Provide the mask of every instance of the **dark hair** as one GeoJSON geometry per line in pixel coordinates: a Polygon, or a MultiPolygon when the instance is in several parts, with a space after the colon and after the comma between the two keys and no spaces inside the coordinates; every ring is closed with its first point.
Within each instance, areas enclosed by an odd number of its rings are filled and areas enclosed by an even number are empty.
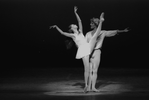
{"type": "Polygon", "coordinates": [[[69,29],[68,32],[72,33],[73,32],[72,29],[69,29]]]}
{"type": "Polygon", "coordinates": [[[68,38],[65,40],[66,49],[71,49],[74,43],[72,39],[68,38]]]}
{"type": "MultiPolygon", "coordinates": [[[[71,49],[74,43],[72,39],[68,38],[65,40],[65,44],[67,49],[71,49]]],[[[71,28],[72,25],[76,25],[74,24],[72,24],[68,27],[71,29],[68,30],[70,34],[71,32],[72,34],[73,30],[71,28]]]]}
{"type": "Polygon", "coordinates": [[[97,18],[93,18],[90,20],[92,24],[93,23],[96,27],[99,25],[100,20],[97,18]]]}

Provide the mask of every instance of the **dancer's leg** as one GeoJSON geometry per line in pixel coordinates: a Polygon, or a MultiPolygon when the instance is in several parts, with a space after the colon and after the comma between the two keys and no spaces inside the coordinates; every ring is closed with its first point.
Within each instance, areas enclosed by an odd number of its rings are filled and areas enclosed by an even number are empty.
{"type": "Polygon", "coordinates": [[[100,61],[101,51],[99,50],[95,50],[93,55],[93,59],[92,57],[91,62],[93,63],[92,66],[93,64],[92,69],[92,75],[91,80],[92,84],[91,82],[92,87],[91,85],[92,91],[96,91],[94,92],[98,91],[100,91],[95,88],[97,78],[97,74],[99,66],[100,61]]]}
{"type": "MultiPolygon", "coordinates": [[[[87,86],[88,86],[88,81],[89,81],[89,55],[88,56],[86,56],[81,59],[83,60],[83,64],[84,64],[84,79],[85,79],[85,89],[87,89],[87,86]]],[[[85,91],[86,91],[86,90],[85,91]]]]}
{"type": "Polygon", "coordinates": [[[100,22],[96,31],[91,39],[89,43],[90,43],[91,48],[91,52],[92,52],[94,48],[97,41],[97,38],[101,32],[102,23],[104,20],[103,16],[104,14],[103,12],[100,17],[100,22]]]}
{"type": "Polygon", "coordinates": [[[92,62],[90,62],[89,65],[89,78],[88,82],[89,80],[88,84],[87,91],[91,91],[91,87],[92,81],[91,83],[92,79],[91,81],[92,77],[92,62]]]}

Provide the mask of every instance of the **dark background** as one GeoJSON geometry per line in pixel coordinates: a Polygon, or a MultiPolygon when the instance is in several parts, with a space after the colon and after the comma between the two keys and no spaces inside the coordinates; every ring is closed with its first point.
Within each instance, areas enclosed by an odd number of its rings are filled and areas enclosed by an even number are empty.
{"type": "Polygon", "coordinates": [[[133,68],[148,69],[148,34],[149,34],[147,29],[149,20],[148,13],[149,13],[148,0],[0,0],[1,13],[1,39],[2,37],[1,54],[2,62],[1,68],[2,68],[1,72],[9,73],[10,72],[15,72],[26,69],[34,68],[42,69],[61,68],[65,67],[74,68],[78,68],[83,67],[82,60],[76,60],[75,57],[77,49],[75,45],[67,51],[65,43],[66,37],[61,35],[56,29],[49,29],[49,26],[56,24],[64,31],[69,31],[69,24],[77,24],[76,18],[74,14],[74,6],[78,6],[78,13],[81,18],[83,24],[84,34],[90,30],[90,19],[93,17],[99,17],[102,12],[106,13],[105,14],[105,20],[102,29],[104,30],[108,30],[123,29],[129,27],[130,31],[126,33],[122,33],[113,37],[107,38],[106,37],[103,43],[101,61],[100,68],[133,68]]]}

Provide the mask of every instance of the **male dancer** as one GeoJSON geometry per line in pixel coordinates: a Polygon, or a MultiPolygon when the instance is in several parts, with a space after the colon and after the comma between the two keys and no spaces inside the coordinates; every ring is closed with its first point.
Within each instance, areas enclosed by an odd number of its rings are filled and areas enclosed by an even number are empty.
{"type": "MultiPolygon", "coordinates": [[[[102,47],[102,44],[105,37],[109,37],[114,36],[118,33],[123,32],[128,32],[128,30],[126,29],[122,30],[116,30],[108,31],[102,30],[98,37],[96,41],[96,45],[95,45],[94,49],[90,55],[90,64],[89,75],[89,79],[88,86],[85,92],[90,91],[98,92],[99,90],[96,89],[95,86],[97,78],[97,73],[100,62],[101,56],[101,52],[100,48],[102,47]]],[[[93,36],[96,31],[98,25],[100,21],[98,18],[94,18],[90,20],[92,21],[91,22],[90,26],[91,24],[91,29],[93,29],[93,30],[87,33],[86,36],[87,41],[89,42],[92,36],[93,36]]]]}

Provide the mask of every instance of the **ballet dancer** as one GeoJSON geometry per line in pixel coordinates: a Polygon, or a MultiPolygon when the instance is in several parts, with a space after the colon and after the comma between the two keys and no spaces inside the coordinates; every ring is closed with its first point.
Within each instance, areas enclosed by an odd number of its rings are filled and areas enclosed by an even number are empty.
{"type": "Polygon", "coordinates": [[[77,7],[74,7],[74,12],[76,16],[79,26],[79,31],[77,25],[73,24],[70,25],[70,30],[73,32],[71,33],[64,32],[56,25],[51,26],[50,28],[56,28],[62,35],[72,38],[78,48],[76,56],[76,59],[82,59],[83,61],[85,71],[84,72],[85,83],[85,87],[84,89],[85,91],[88,86],[88,84],[87,84],[89,80],[88,81],[89,75],[89,56],[92,51],[94,48],[97,38],[98,37],[101,30],[102,24],[102,23],[104,20],[103,15],[104,17],[104,13],[102,13],[100,17],[100,21],[94,34],[90,39],[90,40],[88,43],[87,41],[84,35],[83,36],[83,31],[82,22],[78,14],[77,13],[77,7]]]}
{"type": "MultiPolygon", "coordinates": [[[[96,41],[96,44],[94,49],[90,55],[90,70],[89,68],[90,72],[89,81],[88,86],[86,91],[91,91],[98,92],[100,91],[96,89],[95,86],[97,78],[98,67],[99,67],[101,56],[101,50],[100,50],[102,46],[104,38],[107,37],[115,36],[117,33],[124,32],[128,32],[128,29],[123,29],[125,30],[114,30],[110,31],[102,30],[101,31],[96,41]]],[[[91,24],[91,29],[93,29],[93,30],[87,33],[85,37],[86,37],[87,41],[89,42],[92,37],[96,31],[97,29],[97,27],[100,22],[101,21],[97,18],[93,18],[92,20],[91,18],[91,22],[90,26],[91,24]]]]}

